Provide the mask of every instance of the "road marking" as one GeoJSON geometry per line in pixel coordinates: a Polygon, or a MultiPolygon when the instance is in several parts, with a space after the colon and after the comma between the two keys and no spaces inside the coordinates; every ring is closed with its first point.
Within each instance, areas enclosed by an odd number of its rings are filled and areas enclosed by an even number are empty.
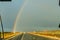
{"type": "Polygon", "coordinates": [[[21,39],[22,40],[24,39],[25,32],[24,32],[21,39]]]}

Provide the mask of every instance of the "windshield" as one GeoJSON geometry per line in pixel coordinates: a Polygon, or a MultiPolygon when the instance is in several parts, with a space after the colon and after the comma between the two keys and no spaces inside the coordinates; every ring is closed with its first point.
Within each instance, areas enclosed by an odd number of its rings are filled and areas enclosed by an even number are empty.
{"type": "Polygon", "coordinates": [[[58,4],[60,2],[57,0],[12,0],[12,2],[0,2],[0,13],[2,17],[3,24],[5,32],[6,31],[13,31],[11,30],[19,31],[20,33],[20,31],[24,32],[35,31],[48,30],[56,30],[60,28],[58,26],[60,22],[60,8],[58,4]]]}
{"type": "Polygon", "coordinates": [[[59,31],[60,27],[60,2],[59,4],[60,0],[11,0],[13,1],[9,0],[11,1],[9,3],[8,0],[4,1],[6,2],[2,2],[1,0],[0,5],[0,39],[4,38],[3,39],[6,38],[4,39],[11,40],[19,39],[24,40],[46,40],[44,39],[48,40],[52,39],[51,40],[55,39],[53,40],[57,39],[58,40],[59,39],[60,40],[59,38],[60,36],[60,29],[59,31]]]}

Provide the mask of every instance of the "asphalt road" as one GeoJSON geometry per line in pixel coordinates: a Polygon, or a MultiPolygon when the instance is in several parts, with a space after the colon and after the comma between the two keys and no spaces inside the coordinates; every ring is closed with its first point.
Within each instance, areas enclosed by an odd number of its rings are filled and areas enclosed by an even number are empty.
{"type": "Polygon", "coordinates": [[[24,35],[23,33],[21,40],[57,40],[55,39],[47,38],[39,36],[29,34],[25,33],[24,35]]]}
{"type": "Polygon", "coordinates": [[[46,39],[46,37],[38,36],[26,33],[24,33],[19,35],[18,35],[14,37],[7,39],[10,40],[55,40],[57,39],[52,39],[47,37],[46,39]]]}

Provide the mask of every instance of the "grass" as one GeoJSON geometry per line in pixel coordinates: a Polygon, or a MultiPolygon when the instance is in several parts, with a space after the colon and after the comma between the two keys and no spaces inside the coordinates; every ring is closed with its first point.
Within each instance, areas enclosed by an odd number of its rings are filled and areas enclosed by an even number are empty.
{"type": "MultiPolygon", "coordinates": [[[[21,33],[19,32],[14,33],[12,32],[4,32],[4,38],[7,38],[18,35],[19,34],[21,33]]],[[[3,34],[1,32],[1,38],[3,38],[3,34]]]]}
{"type": "Polygon", "coordinates": [[[56,37],[60,38],[60,30],[50,30],[52,31],[47,31],[35,32],[31,32],[29,33],[37,34],[49,36],[56,37]]]}

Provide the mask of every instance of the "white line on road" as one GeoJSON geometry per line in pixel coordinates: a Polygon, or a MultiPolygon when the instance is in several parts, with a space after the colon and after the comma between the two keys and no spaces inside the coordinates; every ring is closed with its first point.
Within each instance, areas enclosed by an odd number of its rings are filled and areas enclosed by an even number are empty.
{"type": "Polygon", "coordinates": [[[21,39],[22,40],[24,39],[25,32],[24,32],[21,39]]]}

